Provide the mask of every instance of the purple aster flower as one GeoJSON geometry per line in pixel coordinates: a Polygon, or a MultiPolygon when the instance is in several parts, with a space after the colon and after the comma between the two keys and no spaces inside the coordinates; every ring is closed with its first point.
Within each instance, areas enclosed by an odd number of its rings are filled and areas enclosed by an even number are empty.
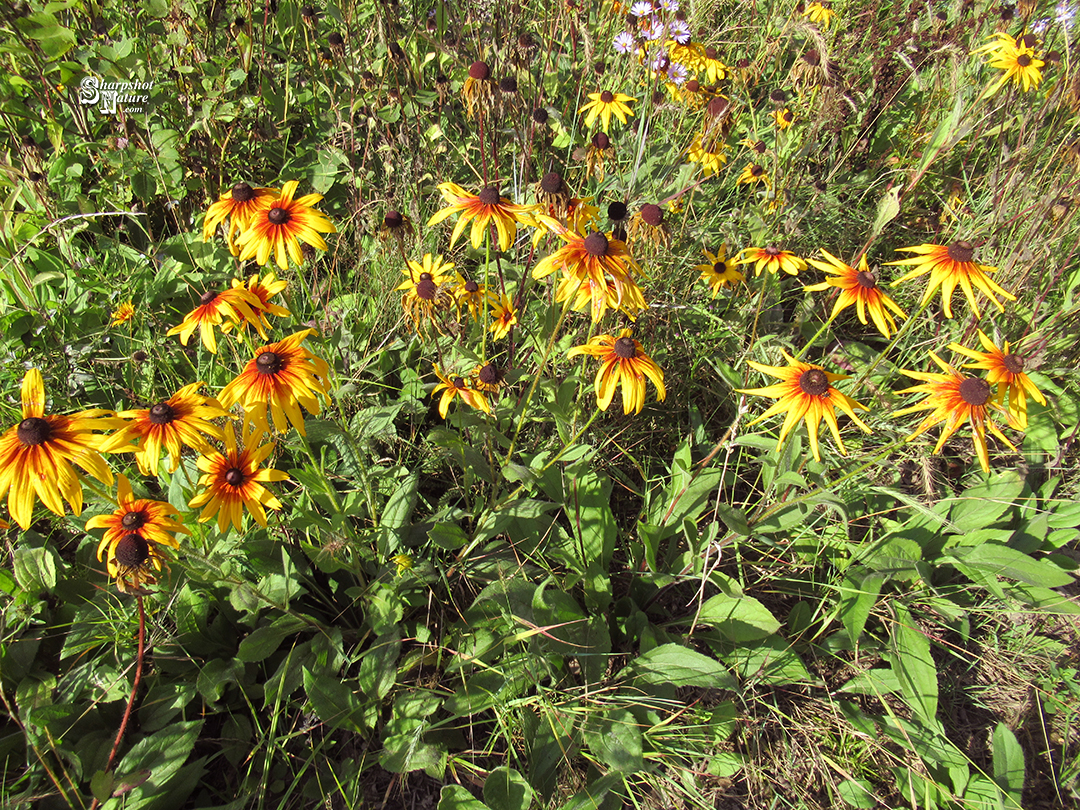
{"type": "Polygon", "coordinates": [[[650,69],[654,71],[662,71],[666,70],[670,62],[666,53],[662,51],[658,51],[650,58],[649,65],[650,69]]]}
{"type": "Polygon", "coordinates": [[[633,35],[624,31],[619,34],[614,38],[613,45],[617,53],[622,54],[630,54],[634,49],[635,43],[633,35]]]}
{"type": "Polygon", "coordinates": [[[688,23],[681,20],[675,20],[668,25],[669,34],[674,41],[684,45],[690,42],[691,38],[691,31],[688,23]]]}
{"type": "Polygon", "coordinates": [[[659,0],[659,4],[662,9],[668,12],[673,13],[679,10],[679,4],[678,0],[659,0]]]}
{"type": "Polygon", "coordinates": [[[664,37],[666,32],[666,26],[658,18],[652,18],[642,32],[645,39],[649,41],[656,41],[664,37]]]}
{"type": "Polygon", "coordinates": [[[647,0],[639,0],[632,5],[630,12],[634,17],[643,18],[651,14],[653,10],[652,3],[647,0]]]}
{"type": "Polygon", "coordinates": [[[680,86],[688,79],[688,71],[686,67],[678,63],[672,63],[668,68],[668,77],[676,85],[680,86]]]}

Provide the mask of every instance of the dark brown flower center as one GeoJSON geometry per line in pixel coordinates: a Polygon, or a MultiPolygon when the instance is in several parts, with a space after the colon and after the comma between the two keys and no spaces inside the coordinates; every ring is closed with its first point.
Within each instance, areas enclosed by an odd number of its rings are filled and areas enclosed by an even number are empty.
{"type": "Polygon", "coordinates": [[[608,218],[613,221],[619,222],[626,218],[628,211],[627,205],[620,201],[616,201],[609,204],[607,211],[608,218]]]}
{"type": "Polygon", "coordinates": [[[384,217],[384,226],[389,229],[393,230],[402,226],[404,220],[402,214],[395,210],[390,210],[384,217]]]}
{"type": "Polygon", "coordinates": [[[765,173],[765,169],[759,164],[755,164],[751,167],[750,172],[751,176],[756,177],[760,177],[765,173]]]}
{"type": "Polygon", "coordinates": [[[437,287],[432,278],[431,274],[427,273],[422,273],[420,279],[416,285],[416,296],[426,301],[430,301],[434,300],[437,291],[437,287]]]}
{"type": "Polygon", "coordinates": [[[512,77],[504,77],[499,82],[499,87],[501,92],[508,94],[516,93],[518,90],[518,84],[516,78],[512,77]]]}
{"type": "Polygon", "coordinates": [[[531,118],[537,124],[545,124],[548,120],[549,116],[547,110],[541,106],[532,111],[531,118]]]}
{"type": "Polygon", "coordinates": [[[255,364],[256,370],[259,374],[268,376],[278,374],[284,367],[285,363],[283,358],[274,352],[270,351],[262,352],[257,358],[255,364]]]}
{"type": "Polygon", "coordinates": [[[29,417],[21,421],[17,429],[17,436],[24,446],[39,446],[45,443],[49,438],[51,434],[51,427],[46,419],[39,417],[29,417]]]}
{"type": "Polygon", "coordinates": [[[715,273],[722,273],[726,272],[727,268],[726,263],[721,261],[713,264],[713,269],[715,273]]]}
{"type": "Polygon", "coordinates": [[[802,392],[810,396],[820,397],[826,395],[829,390],[829,382],[825,372],[816,368],[812,368],[803,372],[799,378],[799,385],[802,392]]]}
{"type": "Polygon", "coordinates": [[[736,65],[739,69],[746,69],[750,67],[750,62],[748,58],[744,57],[737,60],[736,65]]]}
{"type": "Polygon", "coordinates": [[[812,49],[802,56],[803,60],[810,65],[815,67],[819,65],[821,60],[819,52],[815,49],[812,49]]]}
{"type": "Polygon", "coordinates": [[[464,285],[464,289],[467,293],[474,294],[478,292],[480,287],[478,283],[474,280],[467,280],[464,285]]]}
{"type": "Polygon", "coordinates": [[[718,97],[711,100],[706,108],[709,115],[715,118],[725,114],[728,111],[730,104],[729,100],[722,97],[718,97]]]}
{"type": "Polygon", "coordinates": [[[1037,42],[1037,40],[1034,34],[1028,33],[1017,39],[1017,44],[1019,47],[1030,48],[1034,48],[1037,42]]]}
{"type": "Polygon", "coordinates": [[[139,529],[147,523],[147,515],[142,511],[129,511],[123,515],[120,522],[122,527],[127,530],[132,531],[139,529]]]}
{"type": "Polygon", "coordinates": [[[626,337],[621,337],[615,340],[613,347],[613,353],[618,357],[622,359],[632,359],[637,355],[635,342],[632,338],[626,337]]]}
{"type": "Polygon", "coordinates": [[[563,189],[564,185],[563,179],[559,173],[553,171],[545,174],[541,180],[540,186],[543,191],[550,194],[554,194],[559,192],[563,189]]]}
{"type": "Polygon", "coordinates": [[[338,47],[342,46],[344,43],[344,39],[342,35],[337,32],[332,32],[328,37],[328,42],[331,46],[338,47]]]}
{"type": "Polygon", "coordinates": [[[961,398],[966,404],[977,407],[986,405],[991,395],[991,386],[986,380],[976,377],[967,377],[959,384],[959,393],[961,398]]]}
{"type": "Polygon", "coordinates": [[[489,363],[480,369],[477,376],[480,382],[489,385],[495,385],[501,380],[501,373],[497,367],[489,363]]]}
{"type": "Polygon", "coordinates": [[[604,234],[597,232],[593,232],[583,240],[583,244],[587,253],[592,256],[602,256],[607,253],[608,245],[608,240],[604,234]]]}
{"type": "Polygon", "coordinates": [[[752,147],[755,152],[759,154],[764,154],[767,149],[767,146],[764,141],[758,140],[752,147]]]}
{"type": "Polygon", "coordinates": [[[460,390],[464,390],[466,387],[466,382],[462,377],[458,376],[454,376],[450,378],[450,383],[455,389],[460,390]]]}
{"type": "Polygon", "coordinates": [[[862,270],[857,273],[856,278],[858,284],[862,287],[868,289],[872,289],[877,286],[876,277],[872,272],[866,270],[862,270]]]}
{"type": "Polygon", "coordinates": [[[787,123],[793,123],[793,113],[789,110],[785,109],[782,115],[782,120],[787,123]]]}
{"type": "Polygon", "coordinates": [[[777,104],[783,104],[787,98],[786,93],[782,90],[778,89],[771,92],[769,97],[771,101],[777,104]]]}
{"type": "Polygon", "coordinates": [[[270,223],[274,225],[285,225],[291,218],[290,214],[286,209],[278,207],[272,207],[267,214],[267,218],[270,223]]]}
{"type": "Polygon", "coordinates": [[[970,242],[964,241],[957,241],[950,244],[947,250],[947,254],[950,259],[956,262],[963,263],[971,262],[973,259],[974,249],[970,242]]]}
{"type": "Polygon", "coordinates": [[[662,223],[663,217],[662,209],[657,204],[647,204],[641,208],[641,217],[644,222],[653,227],[657,227],[662,223]]]}
{"type": "Polygon", "coordinates": [[[596,132],[592,139],[592,143],[595,148],[603,150],[609,148],[610,144],[610,139],[608,135],[602,132],[596,132]]]}
{"type": "Polygon", "coordinates": [[[246,477],[244,472],[242,469],[233,467],[227,470],[224,476],[225,483],[232,487],[239,488],[244,484],[246,477]]]}
{"type": "Polygon", "coordinates": [[[1024,373],[1025,363],[1024,357],[1016,354],[1005,354],[1002,358],[1002,363],[1009,373],[1016,375],[1024,373]]]}
{"type": "Polygon", "coordinates": [[[231,195],[233,200],[237,202],[247,202],[251,200],[255,197],[254,191],[250,185],[243,182],[238,182],[232,189],[231,195]]]}
{"type": "Polygon", "coordinates": [[[172,422],[175,418],[175,411],[167,402],[161,401],[150,408],[148,412],[148,419],[151,424],[158,425],[163,425],[172,422]]]}
{"type": "Polygon", "coordinates": [[[479,192],[478,197],[480,203],[486,206],[492,206],[500,204],[500,194],[497,186],[492,185],[486,187],[479,192]]]}
{"type": "Polygon", "coordinates": [[[600,99],[601,103],[606,104],[611,104],[614,100],[614,95],[609,91],[604,90],[600,95],[600,99]]]}
{"type": "Polygon", "coordinates": [[[773,257],[780,255],[783,252],[782,249],[775,245],[769,245],[763,250],[768,256],[773,257]]]}
{"type": "Polygon", "coordinates": [[[693,93],[697,93],[700,89],[700,84],[697,79],[692,79],[686,83],[685,88],[688,92],[693,93]]]}
{"type": "Polygon", "coordinates": [[[149,543],[138,534],[130,533],[121,538],[115,547],[114,556],[117,563],[124,568],[139,568],[148,562],[150,555],[149,543]]]}
{"type": "Polygon", "coordinates": [[[1025,68],[1031,65],[1033,59],[1027,54],[1021,54],[1017,59],[1017,65],[1022,68],[1025,68]]]}
{"type": "Polygon", "coordinates": [[[706,46],[706,57],[711,60],[714,60],[718,58],[718,52],[715,46],[706,46]]]}
{"type": "Polygon", "coordinates": [[[216,291],[208,291],[203,293],[200,297],[200,305],[204,306],[214,301],[218,297],[219,293],[216,291]]]}
{"type": "Polygon", "coordinates": [[[485,80],[489,78],[490,74],[490,68],[484,61],[477,61],[472,63],[468,72],[471,79],[478,80],[485,80]]]}

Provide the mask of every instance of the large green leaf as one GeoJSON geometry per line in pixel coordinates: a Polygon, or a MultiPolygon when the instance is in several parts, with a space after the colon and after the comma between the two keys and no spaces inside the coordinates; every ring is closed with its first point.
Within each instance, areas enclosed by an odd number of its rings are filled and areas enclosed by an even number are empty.
{"type": "Polygon", "coordinates": [[[501,766],[492,770],[485,781],[483,791],[485,803],[489,806],[501,810],[527,810],[533,804],[535,792],[521,773],[511,767],[501,766]]]}
{"type": "Polygon", "coordinates": [[[360,702],[352,690],[334,675],[328,672],[313,673],[306,665],[303,669],[304,688],[315,712],[322,721],[331,727],[360,733],[364,732],[363,711],[360,702]]]}
{"type": "Polygon", "coordinates": [[[999,722],[993,733],[992,744],[994,781],[1005,794],[1008,807],[1020,808],[1025,776],[1025,759],[1023,750],[1012,731],[1003,723],[999,722]]]}
{"type": "Polygon", "coordinates": [[[643,763],[643,746],[641,729],[632,713],[625,709],[613,709],[604,712],[590,715],[583,728],[584,739],[593,755],[612,770],[630,774],[641,770],[643,763]]]}
{"type": "Polygon", "coordinates": [[[710,598],[702,605],[696,619],[699,623],[713,626],[719,632],[727,638],[736,642],[742,642],[764,638],[777,632],[781,624],[760,601],[748,596],[731,596],[721,593],[710,598]]]}
{"type": "Polygon", "coordinates": [[[1014,506],[1024,487],[1024,482],[1015,470],[991,475],[985,480],[963,491],[956,502],[951,507],[949,516],[957,532],[963,534],[973,530],[991,526],[1014,506]]]}
{"type": "Polygon", "coordinates": [[[731,673],[719,662],[696,651],[674,643],[669,643],[654,648],[638,657],[620,672],[619,678],[631,678],[640,683],[706,687],[736,690],[738,685],[731,673]]]}
{"type": "Polygon", "coordinates": [[[899,603],[893,603],[894,620],[891,631],[892,667],[898,679],[903,696],[915,714],[928,724],[935,721],[938,703],[938,692],[937,669],[930,652],[929,639],[917,627],[907,609],[899,603]]]}
{"type": "Polygon", "coordinates": [[[1008,546],[997,544],[985,543],[976,547],[970,548],[965,547],[948,549],[945,553],[956,560],[957,567],[966,572],[970,568],[983,572],[1016,580],[1035,586],[1051,588],[1071,585],[1075,580],[1074,575],[1047,560],[1037,560],[1026,554],[1008,546]]]}
{"type": "Polygon", "coordinates": [[[308,626],[306,622],[294,616],[286,614],[279,617],[270,624],[255,629],[240,643],[236,658],[241,661],[249,663],[262,661],[276,651],[284,639],[308,626]]]}

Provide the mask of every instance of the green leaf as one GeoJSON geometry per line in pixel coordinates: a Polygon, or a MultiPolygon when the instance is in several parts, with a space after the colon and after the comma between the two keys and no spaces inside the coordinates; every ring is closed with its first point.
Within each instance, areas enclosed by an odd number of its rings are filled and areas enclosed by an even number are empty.
{"type": "Polygon", "coordinates": [[[895,185],[886,191],[879,202],[875,219],[871,232],[871,240],[881,234],[887,224],[897,217],[900,212],[900,194],[903,186],[895,185]]]}
{"type": "Polygon", "coordinates": [[[376,641],[365,653],[362,659],[358,676],[358,684],[361,691],[371,699],[380,700],[387,695],[395,683],[397,675],[396,663],[401,651],[400,636],[395,632],[379,637],[376,641]]]}
{"type": "Polygon", "coordinates": [[[776,633],[780,627],[780,623],[762,603],[752,597],[744,596],[731,596],[721,593],[710,598],[702,605],[696,619],[699,623],[713,626],[717,631],[734,642],[743,642],[763,638],[776,633]]]}
{"type": "Polygon", "coordinates": [[[985,480],[965,490],[951,507],[949,516],[955,527],[956,532],[962,534],[993,525],[1012,508],[1023,491],[1024,483],[1016,471],[992,474],[985,480]]]}
{"type": "Polygon", "coordinates": [[[485,802],[488,806],[502,810],[527,810],[533,803],[535,794],[532,788],[524,777],[515,769],[501,765],[491,771],[484,784],[483,793],[485,802]]]}
{"type": "Polygon", "coordinates": [[[857,646],[862,635],[871,612],[878,599],[885,577],[879,573],[868,573],[860,567],[848,570],[839,589],[841,599],[839,609],[839,616],[853,646],[857,646]]]}
{"type": "Polygon", "coordinates": [[[1021,807],[1025,773],[1025,760],[1024,753],[1014,734],[1003,722],[999,722],[993,733],[992,744],[994,781],[1008,797],[1010,806],[1021,807]]]}
{"type": "Polygon", "coordinates": [[[409,522],[416,505],[419,480],[419,472],[414,471],[401,482],[390,497],[381,516],[377,545],[378,553],[384,557],[390,556],[402,549],[409,522]]]}
{"type": "Polygon", "coordinates": [[[42,591],[52,591],[57,582],[56,567],[57,553],[50,547],[43,547],[37,548],[21,546],[15,549],[13,557],[13,565],[15,577],[18,583],[23,590],[35,595],[42,591]]]}
{"type": "Polygon", "coordinates": [[[488,806],[473,797],[469,791],[460,785],[444,785],[440,793],[440,799],[437,806],[437,810],[488,810],[488,806]]]}
{"type": "Polygon", "coordinates": [[[565,508],[578,544],[579,553],[576,565],[578,571],[583,572],[594,563],[604,571],[608,569],[614,549],[617,529],[610,504],[612,482],[605,476],[601,476],[591,471],[568,478],[565,508]]]}
{"type": "MultiPolygon", "coordinates": [[[[177,723],[142,739],[129,750],[116,769],[117,779],[113,791],[114,795],[126,784],[137,782],[125,800],[124,807],[134,809],[150,804],[152,799],[159,799],[173,776],[179,772],[193,749],[203,724],[202,720],[177,723]],[[142,772],[149,772],[149,778],[142,772]]],[[[187,796],[178,796],[180,803],[187,796]]]]}
{"type": "Polygon", "coordinates": [[[112,772],[97,771],[90,780],[91,791],[97,802],[104,803],[111,797],[115,780],[112,772]]]}
{"type": "Polygon", "coordinates": [[[229,683],[234,682],[243,674],[243,664],[239,661],[219,658],[211,660],[201,669],[197,679],[196,686],[203,699],[212,704],[217,702],[221,697],[225,688],[229,683]]]}
{"type": "Polygon", "coordinates": [[[789,643],[779,636],[773,635],[765,638],[739,644],[724,656],[724,660],[736,668],[741,678],[775,686],[799,683],[820,683],[820,679],[816,678],[811,674],[800,656],[790,648],[789,643]]]}
{"type": "Polygon", "coordinates": [[[643,755],[642,732],[633,714],[625,709],[613,709],[605,712],[590,715],[583,728],[584,739],[593,755],[612,770],[628,774],[635,773],[643,768],[643,755]]]}
{"type": "Polygon", "coordinates": [[[257,628],[253,631],[240,643],[236,656],[237,660],[249,663],[262,661],[276,651],[285,638],[307,627],[304,621],[294,616],[286,614],[279,617],[271,624],[257,628]]]}
{"type": "Polygon", "coordinates": [[[877,799],[869,782],[861,779],[847,779],[836,786],[837,794],[846,805],[856,808],[872,808],[877,806],[877,799]]]}
{"type": "Polygon", "coordinates": [[[314,710],[320,719],[329,726],[359,733],[363,733],[365,729],[363,722],[363,712],[358,700],[351,690],[335,676],[327,672],[316,674],[305,666],[302,671],[305,690],[314,710]]]}
{"type": "Polygon", "coordinates": [[[625,777],[622,773],[615,771],[607,774],[590,782],[586,789],[577,793],[558,810],[598,810],[603,806],[603,801],[611,789],[622,783],[625,777]]]}
{"type": "Polygon", "coordinates": [[[649,684],[672,684],[676,686],[694,686],[736,690],[738,685],[731,673],[719,662],[696,651],[673,642],[655,647],[637,658],[620,672],[619,678],[632,678],[637,682],[649,684]]]}
{"type": "Polygon", "coordinates": [[[930,652],[929,640],[916,626],[906,607],[898,603],[893,603],[894,620],[891,631],[892,667],[897,676],[903,696],[917,717],[929,725],[935,721],[938,702],[937,669],[930,652]]]}
{"type": "Polygon", "coordinates": [[[846,682],[838,691],[848,693],[880,696],[884,694],[899,692],[901,688],[899,679],[894,670],[890,668],[874,668],[859,673],[846,682]]]}
{"type": "Polygon", "coordinates": [[[754,531],[764,533],[785,532],[793,527],[805,524],[806,518],[809,513],[809,508],[805,503],[789,504],[780,504],[779,506],[766,517],[752,524],[754,531]]]}
{"type": "Polygon", "coordinates": [[[1072,573],[1063,570],[1048,560],[1037,560],[1009,546],[989,543],[985,543],[979,546],[971,548],[954,548],[946,550],[945,554],[956,560],[957,567],[963,570],[970,567],[988,573],[1009,578],[1035,586],[1051,588],[1070,585],[1076,580],[1072,573]]]}

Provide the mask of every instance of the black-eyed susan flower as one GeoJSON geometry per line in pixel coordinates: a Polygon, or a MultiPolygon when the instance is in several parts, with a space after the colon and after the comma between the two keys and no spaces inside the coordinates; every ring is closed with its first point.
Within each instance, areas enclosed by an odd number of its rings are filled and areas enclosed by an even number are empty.
{"type": "Polygon", "coordinates": [[[306,435],[303,416],[299,406],[303,406],[312,416],[321,412],[320,397],[329,405],[329,366],[324,360],[312,354],[300,344],[306,337],[315,333],[315,329],[307,329],[293,334],[278,342],[260,347],[239,375],[222,389],[218,398],[223,407],[230,408],[239,402],[244,410],[245,434],[249,424],[257,424],[265,434],[269,432],[267,413],[268,408],[276,431],[283,432],[286,428],[286,418],[301,435],[306,435]]]}
{"type": "Polygon", "coordinates": [[[219,200],[210,205],[204,218],[203,241],[209,241],[219,226],[228,218],[227,245],[234,256],[239,255],[239,247],[236,241],[237,235],[246,229],[261,202],[275,198],[280,194],[280,190],[275,188],[255,188],[244,182],[237,182],[231,190],[221,195],[219,200]]]}
{"type": "Polygon", "coordinates": [[[795,118],[794,113],[787,107],[775,110],[772,115],[775,125],[781,131],[788,129],[793,125],[795,118]]]}
{"type": "Polygon", "coordinates": [[[826,30],[830,27],[831,21],[836,12],[831,8],[831,3],[826,0],[823,2],[811,2],[804,5],[803,13],[810,21],[819,25],[826,30]]]}
{"type": "Polygon", "coordinates": [[[727,162],[727,145],[723,140],[717,137],[706,138],[701,134],[697,134],[689,148],[688,155],[688,161],[695,163],[700,163],[705,177],[709,177],[718,173],[723,165],[727,162]]]}
{"type": "Polygon", "coordinates": [[[837,287],[840,291],[829,319],[835,318],[844,308],[855,305],[860,323],[867,325],[867,311],[876,327],[887,339],[898,328],[890,310],[901,318],[907,317],[900,307],[879,287],[877,276],[869,269],[865,253],[861,258],[857,268],[852,267],[823,249],[827,262],[810,259],[809,264],[832,275],[822,283],[803,287],[807,291],[820,291],[837,287]]]}
{"type": "Polygon", "coordinates": [[[100,452],[100,445],[105,437],[95,432],[119,427],[123,423],[106,410],[88,410],[69,415],[46,414],[43,378],[39,369],[31,369],[25,374],[21,388],[22,420],[0,436],[0,498],[8,493],[8,511],[13,520],[25,530],[30,527],[35,497],[56,514],[64,515],[62,498],[68,502],[75,514],[81,513],[83,500],[82,486],[72,462],[103,483],[112,484],[113,476],[100,452]]]}
{"type": "Polygon", "coordinates": [[[1025,372],[1025,357],[1010,349],[1010,343],[1006,341],[1002,350],[980,329],[977,333],[985,351],[979,352],[955,343],[948,344],[950,349],[978,362],[965,364],[963,368],[982,369],[987,370],[987,382],[997,386],[996,399],[999,405],[1007,400],[1010,421],[1022,431],[1027,425],[1027,394],[1042,405],[1047,405],[1045,398],[1025,372]]]}
{"type": "Polygon", "coordinates": [[[1005,307],[996,296],[1000,296],[1009,301],[1016,301],[1015,296],[1003,289],[991,279],[988,274],[996,271],[996,267],[980,265],[974,259],[974,248],[970,242],[959,240],[946,246],[929,244],[903,248],[897,250],[919,254],[915,257],[887,263],[891,265],[911,265],[913,269],[891,283],[892,287],[918,276],[929,274],[930,278],[921,302],[923,304],[930,300],[935,290],[940,286],[945,316],[952,319],[951,296],[958,285],[962,288],[975,315],[980,315],[973,289],[979,289],[1003,312],[1005,307]]]}
{"type": "Polygon", "coordinates": [[[749,423],[748,428],[776,414],[787,412],[781,429],[777,445],[778,452],[789,433],[801,419],[805,421],[813,455],[816,461],[821,461],[818,437],[818,430],[822,419],[828,424],[841,454],[847,455],[840,435],[836,412],[837,407],[848,416],[867,434],[871,429],[856,415],[855,410],[869,410],[837,390],[831,383],[848,378],[846,376],[827,372],[819,366],[798,361],[784,351],[783,356],[789,365],[782,367],[775,367],[748,361],[749,365],[758,371],[781,380],[781,382],[761,388],[735,389],[741,393],[773,398],[779,400],[758,418],[749,423]]]}
{"type": "Polygon", "coordinates": [[[550,216],[565,221],[569,212],[569,208],[572,195],[561,174],[555,170],[545,174],[537,184],[536,189],[537,200],[544,208],[550,216]]]}
{"type": "Polygon", "coordinates": [[[433,398],[441,393],[439,404],[439,413],[442,418],[446,418],[450,404],[456,396],[472,408],[491,414],[490,404],[484,392],[474,387],[470,380],[458,375],[444,373],[438,364],[434,364],[434,370],[440,382],[432,391],[433,398]]]}
{"type": "Polygon", "coordinates": [[[719,57],[719,53],[715,46],[707,46],[704,51],[704,58],[701,68],[706,74],[706,81],[711,84],[715,84],[724,80],[728,77],[730,69],[719,57]]]}
{"type": "Polygon", "coordinates": [[[470,241],[475,250],[480,248],[491,223],[497,230],[499,250],[507,250],[514,242],[521,215],[529,212],[529,207],[514,204],[501,195],[497,186],[489,185],[475,195],[469,193],[455,183],[445,182],[437,186],[449,206],[436,212],[427,223],[429,227],[442,221],[455,214],[461,214],[452,234],[450,244],[452,248],[471,220],[470,241]]]}
{"type": "Polygon", "coordinates": [[[489,300],[489,294],[485,286],[471,279],[467,280],[459,275],[452,293],[460,315],[463,309],[467,309],[472,319],[479,319],[482,314],[485,302],[489,300]]]}
{"type": "Polygon", "coordinates": [[[167,331],[166,336],[179,334],[182,345],[186,346],[195,330],[199,329],[202,342],[209,352],[216,354],[217,350],[215,326],[223,326],[227,319],[235,324],[242,320],[255,321],[256,317],[252,307],[258,307],[260,302],[252,293],[242,287],[234,287],[224,291],[207,291],[201,295],[199,305],[185,316],[183,322],[167,331]]]}
{"type": "Polygon", "coordinates": [[[477,112],[488,113],[494,108],[497,84],[491,77],[490,67],[484,61],[476,61],[470,65],[467,77],[462,87],[462,95],[466,105],[468,119],[474,118],[477,112]]]}
{"type": "Polygon", "coordinates": [[[587,172],[598,180],[602,182],[605,174],[604,161],[612,149],[610,138],[605,132],[597,132],[592,137],[586,149],[585,161],[587,172]]]}
{"type": "Polygon", "coordinates": [[[212,448],[207,438],[222,440],[222,430],[209,420],[229,417],[228,412],[213,398],[201,395],[202,382],[196,382],[183,387],[170,397],[160,401],[148,408],[119,411],[116,416],[126,421],[121,428],[101,443],[101,451],[111,453],[134,452],[140,472],[145,475],[157,475],[163,448],[170,454],[168,472],[175,472],[179,465],[183,445],[202,453],[207,452],[212,448]]]}
{"type": "Polygon", "coordinates": [[[424,254],[421,264],[413,260],[407,260],[403,273],[408,277],[395,290],[403,290],[402,303],[403,310],[412,319],[415,330],[420,331],[422,324],[430,322],[438,328],[438,324],[435,318],[436,313],[450,308],[454,302],[454,297],[448,292],[447,287],[450,280],[449,272],[455,267],[453,262],[442,262],[442,255],[424,254]]]}
{"type": "Polygon", "coordinates": [[[501,368],[492,363],[486,363],[475,367],[470,373],[470,381],[474,389],[487,393],[496,393],[503,387],[504,374],[501,368]]]}
{"type": "Polygon", "coordinates": [[[245,507],[260,525],[267,526],[266,509],[281,510],[283,505],[264,483],[289,480],[289,476],[283,471],[261,466],[273,452],[273,443],[258,446],[261,437],[258,431],[246,434],[243,447],[238,447],[233,430],[227,430],[225,434],[225,453],[215,451],[199,457],[197,464],[202,473],[198,484],[205,488],[188,503],[192,508],[205,507],[198,518],[201,523],[216,518],[219,531],[224,533],[230,524],[238,531],[243,531],[243,512],[245,507]]]}
{"type": "Polygon", "coordinates": [[[629,116],[634,114],[628,104],[637,101],[626,94],[604,91],[588,94],[590,101],[580,109],[578,113],[587,113],[584,122],[585,127],[591,127],[598,117],[600,118],[602,131],[608,134],[612,116],[616,117],[620,122],[625,125],[629,116]]]}
{"type": "Polygon", "coordinates": [[[336,233],[336,228],[326,216],[312,207],[322,199],[322,195],[314,193],[293,199],[299,181],[288,181],[283,186],[279,196],[260,199],[245,229],[237,238],[237,243],[241,250],[239,257],[242,262],[253,258],[260,266],[265,265],[272,256],[281,270],[287,269],[289,257],[298,266],[303,263],[303,256],[300,246],[301,241],[323,251],[329,248],[320,233],[336,233]]]}
{"type": "Polygon", "coordinates": [[[567,230],[558,235],[568,243],[538,263],[533,270],[533,278],[540,279],[557,270],[562,270],[563,278],[556,291],[556,302],[561,303],[573,297],[572,307],[578,311],[591,304],[592,320],[597,323],[609,308],[622,310],[631,318],[644,307],[644,300],[630,273],[640,270],[623,242],[603,233],[594,232],[586,236],[567,230]]]}
{"type": "Polygon", "coordinates": [[[1037,87],[1042,79],[1041,69],[1046,63],[1038,58],[1035,51],[1036,39],[1032,34],[1026,34],[1015,38],[1000,32],[994,35],[996,41],[973,51],[973,53],[987,52],[989,57],[988,65],[1003,71],[1000,77],[987,88],[986,95],[994,94],[1011,79],[1026,92],[1033,87],[1037,87]]]}
{"type": "Polygon", "coordinates": [[[708,263],[695,266],[695,271],[699,272],[702,280],[711,288],[715,297],[724,286],[732,286],[744,280],[745,276],[739,269],[735,257],[727,258],[726,253],[726,244],[722,244],[715,254],[707,249],[702,251],[708,263]]]}
{"type": "Polygon", "coordinates": [[[613,399],[616,388],[621,385],[624,414],[640,413],[644,406],[646,391],[646,379],[650,380],[657,390],[657,401],[663,401],[666,397],[662,370],[643,350],[641,343],[631,337],[632,330],[624,329],[617,338],[611,335],[598,335],[589,340],[587,344],[569,349],[568,358],[584,354],[601,359],[601,364],[596,375],[594,385],[598,408],[606,411],[613,399]]]}
{"type": "Polygon", "coordinates": [[[766,170],[762,165],[755,163],[749,163],[742,171],[736,181],[736,185],[752,185],[763,184],[768,187],[770,184],[769,176],[766,170]]]}
{"type": "Polygon", "coordinates": [[[503,339],[508,335],[512,327],[518,323],[517,309],[506,293],[502,293],[500,297],[491,301],[492,313],[492,321],[489,328],[496,339],[503,339]]]}
{"type": "Polygon", "coordinates": [[[392,209],[387,211],[378,227],[378,237],[384,241],[393,240],[402,246],[406,237],[411,238],[416,231],[409,217],[397,210],[392,209]]]}
{"type": "Polygon", "coordinates": [[[135,314],[135,309],[131,300],[129,300],[118,305],[111,315],[110,326],[116,326],[121,325],[133,319],[135,314]]]}
{"type": "Polygon", "coordinates": [[[167,502],[135,498],[129,480],[121,474],[118,478],[117,508],[110,514],[92,516],[86,523],[87,529],[105,529],[97,550],[97,560],[107,562],[109,575],[115,578],[120,592],[139,589],[143,583],[153,584],[155,580],[149,567],[160,571],[162,559],[160,547],[179,548],[176,533],[190,534],[190,530],[177,521],[180,515],[177,509],[167,502]]]}
{"type": "Polygon", "coordinates": [[[920,411],[930,411],[906,441],[912,440],[937,424],[942,424],[941,434],[933,452],[937,453],[964,422],[971,424],[975,450],[984,472],[989,472],[989,465],[986,433],[987,429],[1013,451],[1017,450],[993,421],[993,409],[1003,412],[993,400],[993,391],[989,382],[981,377],[963,375],[931,351],[929,356],[944,373],[935,373],[900,370],[907,376],[923,381],[923,384],[904,389],[898,393],[921,393],[926,395],[922,402],[895,412],[896,417],[920,411]]]}
{"type": "MultiPolygon", "coordinates": [[[[246,286],[242,279],[233,279],[231,283],[233,288],[245,289],[257,299],[257,303],[251,306],[255,319],[249,320],[242,311],[238,325],[242,330],[250,323],[264,341],[267,337],[267,330],[271,326],[265,315],[286,317],[292,314],[289,310],[272,302],[272,298],[284,291],[288,285],[287,280],[277,279],[274,272],[270,271],[261,278],[256,274],[250,277],[246,286]]],[[[223,324],[222,331],[227,333],[234,326],[234,322],[228,321],[223,324]]]]}
{"type": "Polygon", "coordinates": [[[806,261],[786,251],[775,245],[769,245],[763,248],[757,247],[744,248],[738,255],[737,260],[738,265],[754,264],[755,277],[760,275],[763,269],[773,274],[782,271],[794,276],[807,267],[806,261]]]}
{"type": "Polygon", "coordinates": [[[570,308],[576,311],[590,310],[592,322],[597,323],[602,319],[608,310],[616,310],[621,312],[631,320],[635,320],[638,313],[647,307],[640,289],[631,277],[619,278],[609,275],[598,281],[589,277],[583,282],[577,277],[566,275],[560,282],[556,290],[555,299],[556,303],[562,303],[571,298],[570,308]]]}
{"type": "Polygon", "coordinates": [[[654,203],[645,204],[631,217],[627,227],[627,246],[632,247],[635,243],[643,242],[666,247],[670,242],[670,230],[664,219],[664,211],[660,206],[654,203]]]}

